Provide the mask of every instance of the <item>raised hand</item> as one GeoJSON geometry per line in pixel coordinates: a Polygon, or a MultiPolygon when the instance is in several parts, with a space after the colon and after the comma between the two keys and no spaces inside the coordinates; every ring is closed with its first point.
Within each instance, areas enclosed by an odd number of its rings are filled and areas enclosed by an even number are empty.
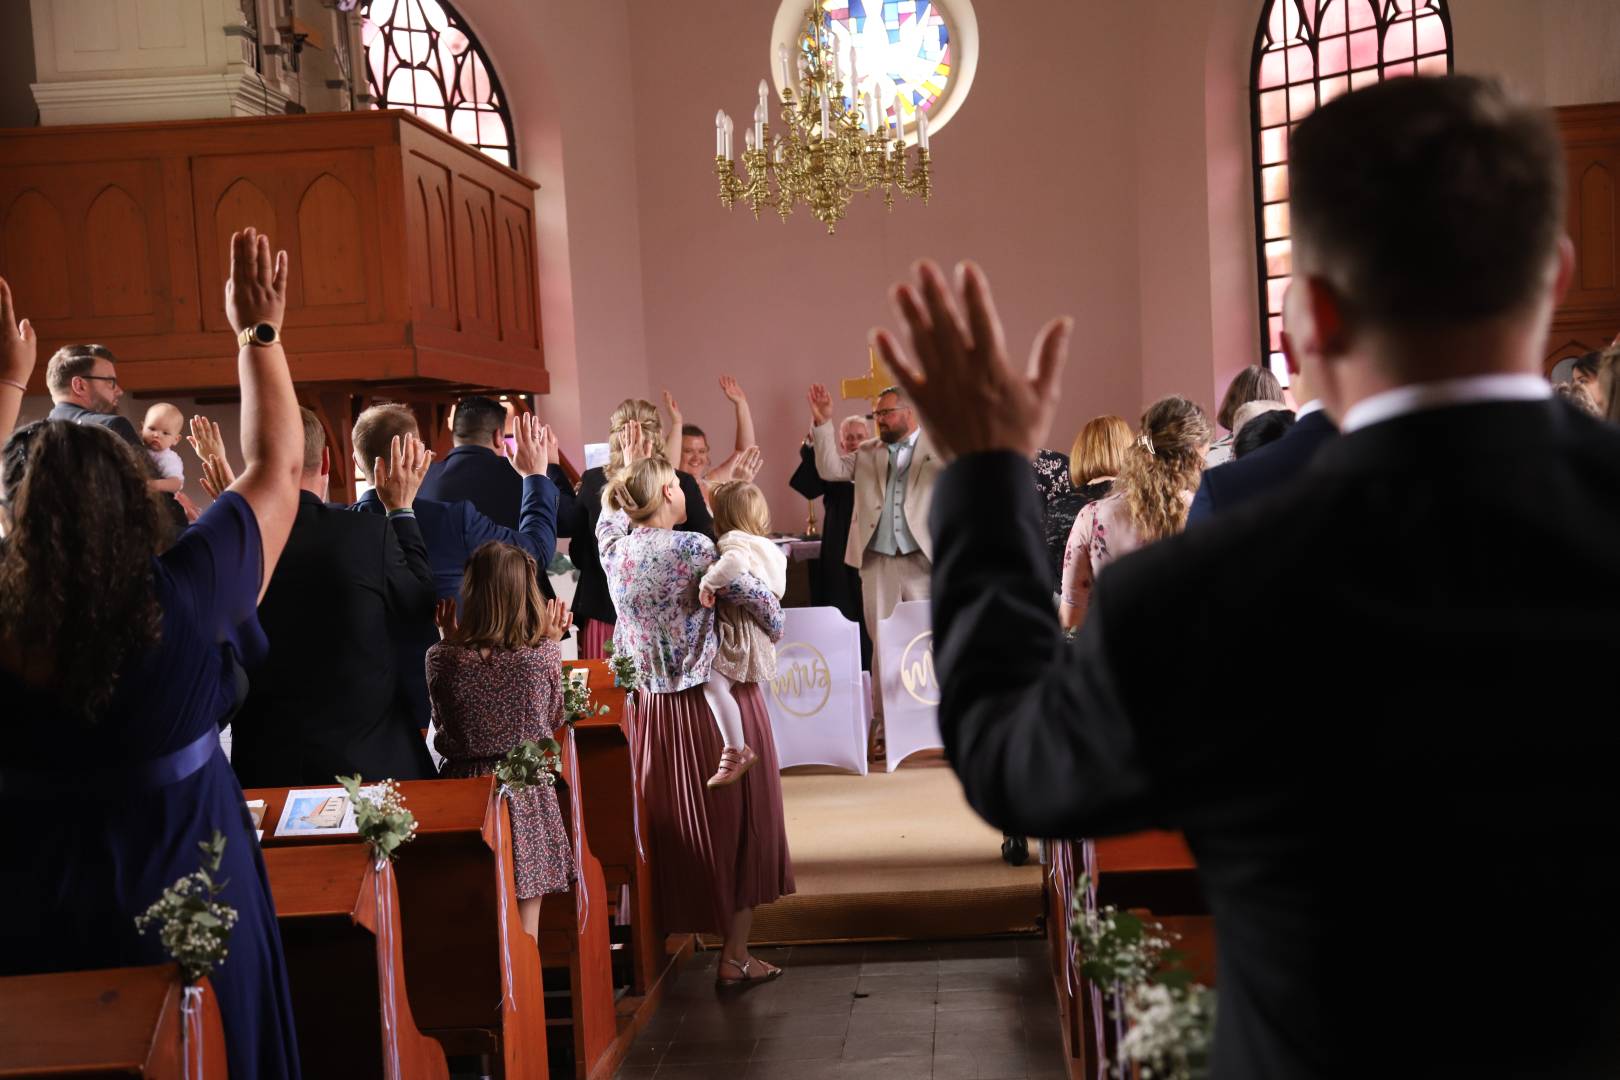
{"type": "Polygon", "coordinates": [[[542,451],[546,460],[548,470],[551,465],[560,465],[559,439],[549,425],[541,425],[541,435],[542,451]]]}
{"type": "Polygon", "coordinates": [[[226,460],[226,454],[220,426],[208,417],[199,414],[193,416],[190,422],[191,434],[187,436],[187,441],[199,459],[205,462],[211,456],[226,460]]]}
{"type": "Polygon", "coordinates": [[[625,465],[630,465],[653,454],[653,446],[643,430],[639,421],[630,421],[623,428],[619,437],[625,465]]]}
{"type": "Polygon", "coordinates": [[[226,313],[233,329],[237,332],[262,322],[281,326],[285,314],[288,264],[286,251],[279,251],[272,257],[269,240],[251,227],[232,235],[230,275],[225,291],[226,313]]]}
{"type": "Polygon", "coordinates": [[[959,264],[954,288],[935,263],[925,260],[914,265],[916,280],[894,286],[890,297],[905,326],[906,348],[888,330],[873,330],[871,341],[920,415],[937,447],[947,456],[1006,449],[1028,459],[1045,443],[1055,412],[1073,319],[1053,318],[1036,337],[1025,373],[1019,375],[1008,363],[1003,328],[982,271],[972,263],[959,264]]]}
{"type": "Polygon", "coordinates": [[[433,456],[417,436],[409,435],[403,437],[396,436],[391,440],[389,459],[376,458],[372,474],[379,499],[388,511],[411,507],[433,456]]]}
{"type": "MultiPolygon", "coordinates": [[[[9,284],[0,277],[0,385],[9,385],[15,389],[25,389],[37,361],[37,335],[28,319],[17,320],[9,284]]],[[[10,435],[8,430],[0,435],[10,435]]]]}
{"type": "Polygon", "coordinates": [[[661,392],[664,403],[673,420],[672,428],[679,429],[683,418],[682,412],[678,403],[669,390],[665,389],[661,392]]]}
{"type": "Polygon", "coordinates": [[[434,620],[439,632],[440,639],[443,640],[456,631],[458,624],[457,607],[455,598],[442,598],[435,603],[434,620]]]}
{"type": "Polygon", "coordinates": [[[818,426],[828,422],[831,417],[833,402],[830,394],[824,385],[817,383],[810,386],[808,397],[814,424],[818,426]]]}
{"type": "Polygon", "coordinates": [[[763,463],[762,453],[757,446],[751,446],[737,455],[731,470],[731,477],[732,481],[752,482],[757,475],[763,463]]]}
{"type": "Polygon", "coordinates": [[[746,396],[737,379],[730,375],[722,375],[719,380],[721,388],[725,396],[735,405],[746,401],[746,396]]]}
{"type": "Polygon", "coordinates": [[[547,600],[545,608],[546,622],[545,634],[551,641],[561,641],[571,629],[573,616],[566,602],[560,599],[547,600]]]}
{"type": "Polygon", "coordinates": [[[223,457],[211,455],[203,461],[200,484],[211,498],[216,499],[234,483],[235,478],[229,465],[223,457]]]}
{"type": "Polygon", "coordinates": [[[531,413],[514,416],[513,433],[513,447],[510,459],[514,469],[522,476],[545,475],[549,463],[546,437],[549,433],[541,424],[538,417],[531,413]]]}

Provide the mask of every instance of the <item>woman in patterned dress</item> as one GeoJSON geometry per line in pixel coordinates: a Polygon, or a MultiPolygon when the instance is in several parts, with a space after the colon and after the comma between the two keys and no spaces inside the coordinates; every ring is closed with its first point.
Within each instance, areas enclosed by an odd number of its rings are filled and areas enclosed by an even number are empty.
{"type": "MultiPolygon", "coordinates": [[[[458,778],[490,775],[503,758],[523,740],[548,740],[562,721],[563,698],[560,641],[570,627],[571,615],[561,601],[546,602],[540,590],[534,558],[515,546],[492,541],[479,546],[467,563],[461,588],[462,614],[458,625],[454,600],[440,600],[437,613],[442,639],[427,652],[426,671],[438,752],[445,758],[440,776],[458,778]]],[[[554,788],[534,784],[510,796],[516,892],[522,926],[536,938],[543,895],[568,891],[573,874],[571,850],[554,788]]]]}
{"type": "MultiPolygon", "coordinates": [[[[714,544],[703,536],[673,529],[685,513],[685,499],[673,469],[660,458],[650,457],[645,438],[633,425],[626,433],[628,467],[606,488],[596,536],[617,616],[614,647],[635,657],[642,674],[633,747],[655,853],[655,890],[665,931],[713,933],[724,937],[718,983],[735,987],[777,977],[781,970],[750,955],[747,946],[754,908],[795,891],[784,822],[778,761],[764,699],[758,683],[738,683],[733,690],[742,718],[745,741],[758,755],[757,766],[729,787],[708,788],[707,779],[723,748],[720,734],[703,692],[717,648],[713,610],[700,605],[699,580],[717,557],[714,544]]],[[[755,620],[771,641],[779,640],[784,623],[778,599],[752,575],[744,574],[717,595],[755,620]]]]}
{"type": "Polygon", "coordinates": [[[1110,562],[1152,542],[1182,531],[1214,435],[1208,417],[1197,404],[1178,395],[1156,401],[1142,416],[1139,436],[1124,456],[1124,462],[1108,496],[1083,506],[1076,517],[1064,554],[1060,611],[1061,624],[1069,630],[1083,623],[1096,575],[1110,562]]]}

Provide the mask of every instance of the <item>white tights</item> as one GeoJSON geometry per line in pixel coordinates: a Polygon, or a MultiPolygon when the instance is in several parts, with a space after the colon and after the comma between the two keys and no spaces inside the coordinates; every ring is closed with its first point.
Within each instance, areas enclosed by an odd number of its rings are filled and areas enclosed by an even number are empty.
{"type": "Polygon", "coordinates": [[[704,686],[704,695],[716,719],[726,748],[739,749],[745,746],[740,709],[732,693],[733,681],[720,673],[712,671],[708,681],[704,686]]]}

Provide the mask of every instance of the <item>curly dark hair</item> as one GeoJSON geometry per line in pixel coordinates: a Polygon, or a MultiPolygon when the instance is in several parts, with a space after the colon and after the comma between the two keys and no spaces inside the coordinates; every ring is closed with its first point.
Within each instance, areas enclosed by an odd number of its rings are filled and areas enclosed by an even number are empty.
{"type": "Polygon", "coordinates": [[[0,654],[14,661],[27,680],[52,692],[62,710],[80,721],[94,723],[106,713],[122,673],[133,659],[159,643],[163,615],[155,591],[153,560],[164,534],[160,511],[146,484],[146,472],[132,447],[104,427],[43,420],[17,430],[4,446],[0,477],[12,524],[0,554],[0,654]]]}

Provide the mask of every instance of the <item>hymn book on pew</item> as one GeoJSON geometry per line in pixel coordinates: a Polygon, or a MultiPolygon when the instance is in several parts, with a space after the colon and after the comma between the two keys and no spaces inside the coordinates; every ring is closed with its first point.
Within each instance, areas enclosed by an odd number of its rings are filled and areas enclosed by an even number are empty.
{"type": "Polygon", "coordinates": [[[358,835],[358,828],[354,807],[342,787],[290,790],[274,834],[279,837],[350,835],[358,835]]]}

